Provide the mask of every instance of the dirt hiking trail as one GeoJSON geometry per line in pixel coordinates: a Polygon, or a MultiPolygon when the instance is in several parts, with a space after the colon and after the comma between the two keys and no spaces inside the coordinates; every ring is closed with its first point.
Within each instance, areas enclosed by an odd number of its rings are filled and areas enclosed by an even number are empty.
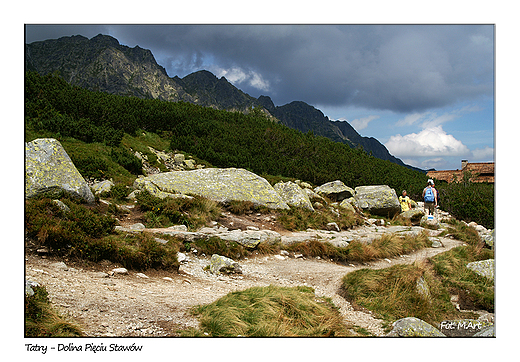
{"type": "Polygon", "coordinates": [[[355,310],[345,298],[338,294],[343,276],[353,271],[363,268],[381,269],[398,264],[408,264],[423,260],[462,244],[462,242],[447,238],[439,238],[444,247],[423,249],[414,253],[390,259],[379,260],[371,263],[342,265],[318,258],[295,257],[292,253],[288,255],[258,255],[237,261],[242,266],[242,274],[214,275],[204,269],[209,263],[210,256],[200,256],[188,252],[188,261],[181,264],[179,273],[151,270],[141,273],[131,270],[125,275],[111,273],[118,265],[105,261],[100,263],[78,262],[44,257],[27,253],[25,262],[26,278],[46,287],[52,304],[64,315],[72,317],[81,327],[86,336],[149,337],[179,336],[178,331],[191,327],[198,327],[198,320],[189,314],[189,310],[192,306],[211,303],[233,291],[243,290],[255,286],[266,286],[270,285],[292,287],[302,285],[313,287],[317,296],[329,297],[338,308],[347,325],[361,327],[376,337],[385,335],[381,320],[374,318],[370,312],[365,310],[355,310]]]}

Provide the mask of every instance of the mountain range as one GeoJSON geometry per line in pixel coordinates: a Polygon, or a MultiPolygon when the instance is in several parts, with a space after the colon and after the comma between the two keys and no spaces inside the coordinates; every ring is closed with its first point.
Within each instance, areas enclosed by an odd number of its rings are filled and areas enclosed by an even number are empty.
{"type": "Polygon", "coordinates": [[[405,164],[399,159],[390,154],[384,145],[374,138],[361,136],[347,121],[332,121],[318,109],[302,101],[296,101],[276,107],[270,97],[265,95],[255,98],[235,87],[224,77],[219,78],[210,72],[203,70],[192,73],[182,78],[169,76],[164,68],[157,63],[151,51],[137,46],[131,48],[120,44],[118,40],[110,36],[100,34],[90,39],[79,35],[30,43],[25,45],[25,69],[44,75],[57,72],[70,84],[92,90],[121,95],[177,102],[187,102],[213,108],[247,113],[255,108],[260,109],[275,121],[303,132],[311,132],[317,135],[326,137],[334,141],[346,143],[352,148],[361,147],[369,154],[421,172],[425,171],[405,164]]]}

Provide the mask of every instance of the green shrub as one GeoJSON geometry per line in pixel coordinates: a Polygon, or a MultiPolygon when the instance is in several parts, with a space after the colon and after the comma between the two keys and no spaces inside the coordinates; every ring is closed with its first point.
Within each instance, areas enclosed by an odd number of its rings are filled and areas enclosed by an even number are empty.
{"type": "Polygon", "coordinates": [[[196,229],[207,224],[207,223],[220,217],[222,209],[218,203],[200,196],[193,196],[189,198],[167,198],[161,199],[152,195],[147,191],[142,191],[136,196],[137,204],[141,211],[145,212],[146,223],[150,227],[165,227],[177,224],[182,224],[191,229],[196,229]]]}
{"type": "Polygon", "coordinates": [[[142,174],[142,162],[133,154],[129,151],[123,147],[116,148],[112,148],[110,153],[110,157],[111,157],[113,161],[117,163],[134,175],[138,175],[142,174]]]}
{"type": "Polygon", "coordinates": [[[109,172],[109,166],[107,162],[100,158],[91,155],[85,156],[78,156],[71,154],[70,156],[72,161],[80,173],[84,177],[98,179],[102,179],[107,177],[109,172]]]}
{"type": "Polygon", "coordinates": [[[441,183],[436,186],[439,192],[440,198],[440,208],[448,212],[457,219],[468,222],[473,221],[490,229],[494,229],[494,184],[482,183],[473,183],[469,182],[463,182],[441,183]]]}

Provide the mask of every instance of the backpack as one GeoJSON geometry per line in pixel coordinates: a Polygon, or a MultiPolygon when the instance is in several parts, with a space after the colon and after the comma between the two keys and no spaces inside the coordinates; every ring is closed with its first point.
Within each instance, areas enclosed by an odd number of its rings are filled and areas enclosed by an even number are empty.
{"type": "Polygon", "coordinates": [[[427,187],[425,192],[424,201],[430,203],[435,201],[435,199],[434,192],[432,187],[427,187]]]}

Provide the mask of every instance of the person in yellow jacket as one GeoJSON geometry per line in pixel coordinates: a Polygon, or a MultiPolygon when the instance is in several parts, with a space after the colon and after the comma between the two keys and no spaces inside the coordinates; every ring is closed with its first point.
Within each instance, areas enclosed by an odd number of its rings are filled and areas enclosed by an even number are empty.
{"type": "Polygon", "coordinates": [[[407,194],[406,190],[403,190],[402,194],[403,195],[399,197],[399,201],[401,206],[401,212],[403,212],[407,211],[411,209],[411,201],[407,194]]]}

